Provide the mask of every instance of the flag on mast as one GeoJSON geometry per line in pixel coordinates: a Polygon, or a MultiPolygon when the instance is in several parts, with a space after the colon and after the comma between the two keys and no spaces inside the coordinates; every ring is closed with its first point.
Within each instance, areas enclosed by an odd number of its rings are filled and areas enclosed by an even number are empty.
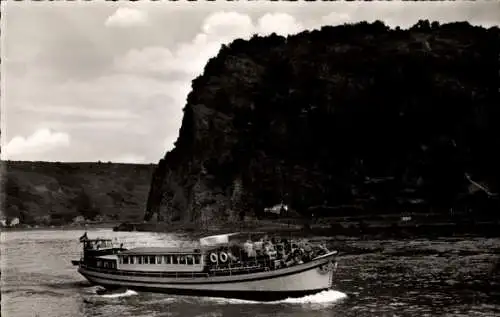
{"type": "Polygon", "coordinates": [[[81,242],[88,240],[87,232],[85,232],[79,239],[80,243],[81,242]]]}

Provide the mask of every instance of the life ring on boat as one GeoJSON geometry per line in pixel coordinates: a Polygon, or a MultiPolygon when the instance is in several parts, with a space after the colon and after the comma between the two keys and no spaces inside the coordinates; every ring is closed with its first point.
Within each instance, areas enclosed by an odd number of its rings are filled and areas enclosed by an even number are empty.
{"type": "Polygon", "coordinates": [[[219,257],[221,262],[223,263],[227,262],[228,258],[228,254],[225,252],[221,252],[219,257]]]}
{"type": "Polygon", "coordinates": [[[216,253],[211,253],[210,255],[210,259],[212,263],[216,263],[218,262],[218,258],[216,253]]]}

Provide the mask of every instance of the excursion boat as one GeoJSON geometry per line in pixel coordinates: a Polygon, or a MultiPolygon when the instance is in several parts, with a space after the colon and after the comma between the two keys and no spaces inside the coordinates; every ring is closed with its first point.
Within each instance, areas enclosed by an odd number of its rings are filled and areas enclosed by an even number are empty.
{"type": "Polygon", "coordinates": [[[337,252],[328,250],[322,245],[312,245],[302,241],[269,239],[265,236],[256,241],[248,238],[249,234],[232,233],[201,238],[193,248],[142,247],[126,249],[121,245],[115,248],[111,240],[101,239],[91,240],[85,235],[79,239],[83,244],[83,255],[81,259],[72,263],[78,267],[78,272],[93,284],[101,286],[108,290],[121,289],[125,288],[140,291],[158,292],[181,295],[220,297],[264,301],[271,301],[294,297],[300,297],[331,289],[336,267],[335,257],[337,252]]]}

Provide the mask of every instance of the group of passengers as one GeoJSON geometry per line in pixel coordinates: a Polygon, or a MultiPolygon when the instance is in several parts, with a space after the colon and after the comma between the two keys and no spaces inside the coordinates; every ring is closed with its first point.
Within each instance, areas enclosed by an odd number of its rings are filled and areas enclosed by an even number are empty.
{"type": "Polygon", "coordinates": [[[243,244],[244,255],[248,259],[265,257],[264,258],[271,261],[276,266],[289,266],[295,264],[299,264],[310,261],[317,256],[328,251],[324,246],[320,245],[314,248],[307,242],[300,242],[288,241],[287,239],[273,238],[269,239],[267,235],[255,242],[248,240],[243,244]]]}

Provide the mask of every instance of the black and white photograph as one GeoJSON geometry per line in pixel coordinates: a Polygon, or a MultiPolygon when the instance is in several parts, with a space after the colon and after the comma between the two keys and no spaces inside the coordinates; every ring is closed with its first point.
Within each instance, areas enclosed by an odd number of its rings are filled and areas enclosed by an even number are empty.
{"type": "Polygon", "coordinates": [[[372,317],[500,317],[500,1],[193,1],[1,0],[0,157],[0,210],[1,316],[10,317],[372,317]]]}

